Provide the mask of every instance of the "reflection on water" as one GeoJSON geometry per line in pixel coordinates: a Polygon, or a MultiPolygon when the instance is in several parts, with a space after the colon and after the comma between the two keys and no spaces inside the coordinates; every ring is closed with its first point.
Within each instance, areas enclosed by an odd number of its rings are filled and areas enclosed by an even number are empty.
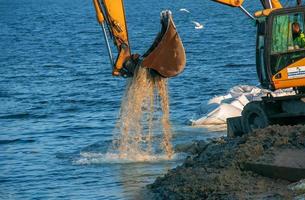
{"type": "Polygon", "coordinates": [[[109,169],[113,170],[111,176],[104,176],[103,179],[108,189],[111,190],[112,187],[121,188],[120,194],[111,194],[110,196],[120,197],[121,194],[125,198],[129,198],[133,199],[136,198],[140,198],[141,192],[147,184],[151,183],[156,177],[161,175],[165,173],[172,168],[183,161],[186,156],[187,155],[182,153],[176,154],[169,160],[166,154],[153,155],[146,156],[140,155],[136,155],[134,160],[130,155],[128,159],[122,159],[119,154],[110,153],[104,152],[96,152],[94,148],[98,149],[100,148],[96,143],[94,147],[90,147],[93,152],[87,152],[83,151],[78,154],[72,156],[72,163],[75,165],[90,166],[94,166],[98,167],[102,171],[108,171],[109,169]]]}
{"type": "MultiPolygon", "coordinates": [[[[98,169],[103,177],[104,187],[100,190],[107,193],[107,197],[112,198],[118,198],[137,199],[142,198],[142,193],[146,185],[153,182],[155,178],[164,174],[169,170],[183,162],[187,155],[184,153],[175,153],[171,159],[168,159],[167,155],[163,153],[152,155],[131,155],[122,160],[119,153],[111,153],[109,150],[112,144],[112,141],[105,142],[101,141],[88,146],[84,148],[80,152],[69,156],[74,166],[94,167],[98,169]],[[120,191],[119,193],[111,192],[114,187],[116,191],[120,191]]],[[[181,126],[183,127],[176,126],[176,130],[174,132],[173,144],[186,144],[191,142],[190,138],[197,139],[207,139],[221,136],[225,134],[225,132],[214,128],[216,132],[212,132],[206,128],[195,127],[197,128],[181,126]]],[[[158,141],[162,140],[161,139],[161,135],[157,136],[154,141],[158,141]]],[[[158,142],[156,142],[152,145],[158,145],[158,142]]]]}
{"type": "Polygon", "coordinates": [[[178,161],[174,162],[161,162],[157,164],[149,163],[145,163],[121,165],[118,171],[120,179],[123,184],[123,188],[124,194],[128,197],[132,198],[139,197],[141,191],[147,184],[152,183],[155,178],[165,173],[176,165],[178,161]]]}

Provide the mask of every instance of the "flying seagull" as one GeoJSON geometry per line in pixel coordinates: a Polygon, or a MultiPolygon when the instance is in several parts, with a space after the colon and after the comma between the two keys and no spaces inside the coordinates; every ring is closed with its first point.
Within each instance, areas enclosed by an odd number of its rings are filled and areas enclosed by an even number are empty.
{"type": "Polygon", "coordinates": [[[198,22],[194,21],[190,21],[195,24],[195,29],[202,29],[203,27],[203,25],[198,22]]]}
{"type": "Polygon", "coordinates": [[[182,8],[178,11],[190,13],[190,11],[184,8],[182,8]]]}

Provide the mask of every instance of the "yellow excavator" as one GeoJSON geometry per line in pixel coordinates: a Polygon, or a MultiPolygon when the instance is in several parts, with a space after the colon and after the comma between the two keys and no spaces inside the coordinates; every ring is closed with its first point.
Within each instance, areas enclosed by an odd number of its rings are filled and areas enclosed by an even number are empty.
{"type": "Polygon", "coordinates": [[[182,72],[185,66],[186,61],[185,56],[185,51],[181,40],[178,34],[170,11],[163,11],[161,14],[161,30],[152,45],[143,56],[136,54],[131,54],[131,49],[130,49],[124,4],[123,0],[93,0],[97,19],[102,28],[109,55],[113,75],[127,77],[133,76],[135,68],[139,66],[147,68],[154,74],[157,74],[167,78],[175,76],[182,72]],[[108,35],[110,36],[114,44],[117,48],[118,54],[116,60],[114,61],[109,42],[108,35]]]}
{"type": "MultiPolygon", "coordinates": [[[[268,125],[277,124],[284,125],[305,124],[305,36],[303,32],[305,24],[305,7],[300,5],[300,0],[295,7],[284,8],[279,0],[260,0],[264,10],[258,11],[252,16],[243,6],[244,0],[211,0],[213,1],[233,7],[238,7],[248,16],[256,22],[257,28],[256,57],[256,68],[261,87],[272,91],[280,89],[291,88],[295,89],[295,95],[279,97],[273,97],[270,93],[260,101],[252,101],[245,106],[242,112],[242,116],[227,119],[227,128],[229,136],[237,136],[251,132],[255,129],[267,127],[268,125]]],[[[102,27],[109,54],[111,64],[114,76],[132,76],[137,66],[146,67],[154,73],[166,77],[172,77],[177,75],[182,72],[185,65],[185,52],[180,38],[176,30],[171,13],[167,11],[161,13],[161,31],[157,36],[153,44],[143,56],[136,54],[131,54],[128,37],[123,0],[93,0],[98,20],[102,27]],[[112,57],[111,49],[109,43],[108,36],[109,34],[118,50],[118,55],[115,62],[112,57]],[[108,28],[108,35],[106,28],[108,28]]]]}
{"type": "Polygon", "coordinates": [[[238,7],[248,16],[256,22],[257,28],[256,55],[256,68],[258,77],[262,88],[268,89],[273,91],[279,89],[294,88],[295,95],[279,97],[273,97],[270,93],[260,101],[254,101],[247,104],[242,111],[242,116],[227,119],[227,128],[229,136],[236,136],[251,132],[255,129],[267,127],[268,125],[277,124],[284,125],[305,124],[305,37],[303,32],[304,28],[305,7],[301,5],[301,0],[298,0],[295,7],[284,8],[279,0],[259,0],[264,9],[256,12],[253,17],[243,6],[244,0],[213,0],[213,1],[233,7],[238,7]]]}

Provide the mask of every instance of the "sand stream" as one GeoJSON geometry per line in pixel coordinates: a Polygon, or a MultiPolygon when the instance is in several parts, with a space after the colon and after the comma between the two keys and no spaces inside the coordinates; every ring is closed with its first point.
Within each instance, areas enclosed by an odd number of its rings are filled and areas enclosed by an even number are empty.
{"type": "Polygon", "coordinates": [[[126,88],[125,93],[123,97],[118,120],[116,126],[120,133],[115,140],[114,148],[118,152],[121,159],[149,160],[150,157],[154,155],[154,149],[153,141],[155,137],[153,137],[156,132],[161,131],[163,134],[160,148],[166,155],[168,159],[171,159],[173,155],[173,148],[171,142],[172,135],[170,122],[169,119],[169,101],[168,94],[167,79],[154,75],[156,76],[151,75],[148,69],[141,67],[137,68],[133,77],[129,79],[126,88]]]}

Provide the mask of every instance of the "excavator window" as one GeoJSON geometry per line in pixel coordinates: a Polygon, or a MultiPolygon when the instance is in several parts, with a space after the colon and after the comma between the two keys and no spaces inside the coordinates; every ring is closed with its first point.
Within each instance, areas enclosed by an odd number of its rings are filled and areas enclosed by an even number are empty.
{"type": "Polygon", "coordinates": [[[262,85],[265,85],[266,81],[268,85],[269,80],[268,79],[268,75],[265,63],[264,55],[265,49],[265,29],[266,23],[265,18],[259,18],[259,20],[257,24],[257,34],[256,53],[256,61],[257,71],[258,77],[262,85]]]}
{"type": "Polygon", "coordinates": [[[273,22],[272,35],[272,53],[278,53],[291,51],[305,47],[295,44],[294,43],[294,34],[293,30],[294,24],[298,24],[299,27],[301,32],[304,30],[304,18],[303,13],[292,13],[294,14],[284,15],[280,15],[275,17],[273,22]]]}
{"type": "Polygon", "coordinates": [[[305,36],[303,32],[304,30],[304,13],[300,12],[298,13],[294,13],[278,15],[274,17],[272,25],[272,31],[271,54],[271,71],[273,75],[290,64],[302,58],[304,58],[305,54],[305,36]]]}

